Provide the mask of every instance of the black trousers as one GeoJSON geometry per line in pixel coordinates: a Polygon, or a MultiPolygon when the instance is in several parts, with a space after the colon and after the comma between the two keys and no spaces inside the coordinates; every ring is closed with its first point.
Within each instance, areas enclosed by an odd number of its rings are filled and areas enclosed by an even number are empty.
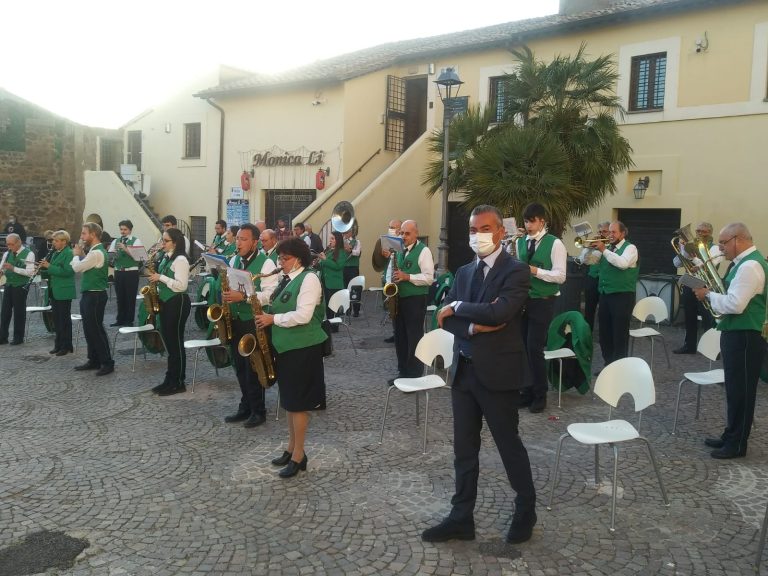
{"type": "Polygon", "coordinates": [[[399,297],[398,306],[398,312],[394,320],[395,336],[395,346],[399,373],[401,377],[419,377],[423,375],[424,365],[419,359],[415,357],[415,352],[418,342],[424,334],[424,321],[426,313],[426,295],[416,295],[407,297],[399,297]]]}
{"type": "Polygon", "coordinates": [[[162,303],[160,314],[161,332],[168,356],[167,369],[164,382],[176,385],[181,385],[185,383],[186,371],[186,354],[184,346],[184,335],[186,323],[191,310],[190,298],[187,293],[180,293],[162,303]]]}
{"type": "MultiPolygon", "coordinates": [[[[359,267],[355,266],[348,266],[343,269],[343,274],[344,288],[348,287],[350,281],[354,278],[360,275],[359,271],[359,267]]],[[[359,315],[360,305],[360,301],[351,302],[351,310],[354,315],[359,315]]]]}
{"type": "Polygon", "coordinates": [[[240,408],[249,410],[253,414],[265,414],[265,390],[259,382],[258,376],[251,367],[249,359],[240,355],[238,351],[238,343],[245,334],[256,334],[254,320],[240,320],[232,317],[232,325],[233,337],[230,352],[233,364],[241,391],[240,408]]]}
{"type": "Polygon", "coordinates": [[[511,487],[517,494],[515,499],[516,507],[521,510],[532,510],[535,506],[536,496],[528,454],[519,435],[518,426],[519,421],[518,414],[519,394],[518,390],[496,391],[489,390],[478,382],[472,364],[465,363],[459,358],[455,358],[459,363],[451,391],[452,397],[454,436],[454,461],[456,490],[451,502],[453,507],[449,517],[460,523],[471,523],[476,500],[479,472],[479,452],[481,445],[481,433],[484,416],[498,450],[511,487]]]}
{"type": "Polygon", "coordinates": [[[696,350],[698,342],[698,323],[697,316],[700,315],[702,319],[702,327],[705,331],[715,325],[712,315],[709,311],[695,296],[690,287],[683,286],[681,297],[681,303],[683,307],[685,324],[685,337],[684,346],[691,350],[696,350]]]}
{"type": "Polygon", "coordinates": [[[724,372],[727,409],[727,424],[722,436],[725,449],[743,452],[747,450],[747,443],[753,423],[757,385],[766,348],[766,344],[759,331],[749,330],[725,331],[721,333],[721,349],[724,372]]]}
{"type": "Polygon", "coordinates": [[[21,286],[11,286],[6,284],[0,312],[0,341],[7,341],[9,337],[9,331],[11,319],[13,316],[13,341],[24,342],[26,315],[26,306],[28,291],[21,286]]]}
{"type": "Polygon", "coordinates": [[[128,271],[118,271],[116,270],[114,274],[114,285],[117,304],[117,309],[116,322],[121,325],[130,326],[134,323],[139,280],[139,274],[138,270],[128,271]]]}
{"type": "Polygon", "coordinates": [[[49,289],[49,301],[52,310],[55,335],[55,344],[54,349],[61,350],[73,351],[72,331],[71,310],[71,300],[59,300],[55,299],[53,293],[49,289]]]}
{"type": "Polygon", "coordinates": [[[598,316],[599,326],[599,337],[602,354],[605,366],[616,360],[627,357],[628,353],[629,333],[631,315],[635,302],[635,292],[619,292],[608,294],[600,294],[600,308],[598,316]]]}
{"type": "Polygon", "coordinates": [[[598,292],[599,279],[591,277],[588,274],[585,279],[585,305],[584,316],[589,326],[591,331],[594,331],[594,322],[599,300],[599,290],[598,292]]]}
{"type": "Polygon", "coordinates": [[[114,362],[111,356],[109,341],[103,323],[104,313],[108,298],[107,291],[86,291],[82,293],[80,301],[80,313],[82,317],[82,324],[83,332],[87,345],[87,355],[89,362],[103,366],[113,366],[114,362]]]}
{"type": "Polygon", "coordinates": [[[522,393],[538,399],[546,398],[548,387],[546,368],[546,363],[544,359],[544,351],[546,347],[548,329],[553,317],[555,297],[549,298],[528,298],[522,317],[522,335],[526,348],[529,367],[530,387],[522,393]]]}

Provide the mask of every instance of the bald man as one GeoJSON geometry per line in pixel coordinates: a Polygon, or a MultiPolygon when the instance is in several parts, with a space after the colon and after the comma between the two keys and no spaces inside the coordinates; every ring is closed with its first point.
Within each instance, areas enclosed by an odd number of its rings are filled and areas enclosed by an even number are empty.
{"type": "Polygon", "coordinates": [[[765,285],[768,268],[764,256],[755,248],[749,229],[742,223],[738,222],[727,225],[719,232],[718,245],[721,252],[732,264],[724,280],[726,294],[720,294],[703,287],[693,291],[699,301],[708,300],[714,313],[723,315],[716,328],[722,332],[720,340],[725,382],[727,410],[727,422],[723,433],[718,437],[705,439],[704,444],[715,449],[710,455],[720,460],[746,456],[747,444],[753,421],[757,386],[766,346],[761,334],[766,315],[765,285]]]}

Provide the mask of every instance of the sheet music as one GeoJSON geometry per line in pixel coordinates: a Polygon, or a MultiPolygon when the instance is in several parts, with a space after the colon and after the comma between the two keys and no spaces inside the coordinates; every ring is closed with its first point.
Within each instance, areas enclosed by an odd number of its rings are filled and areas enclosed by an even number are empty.
{"type": "Polygon", "coordinates": [[[255,292],[251,274],[249,271],[232,268],[227,268],[227,274],[230,287],[230,290],[244,292],[248,296],[252,296],[255,292]]]}
{"type": "Polygon", "coordinates": [[[205,253],[207,254],[201,254],[206,264],[206,267],[210,270],[217,269],[221,270],[225,270],[229,267],[227,258],[219,255],[214,255],[205,253]]]}
{"type": "Polygon", "coordinates": [[[149,258],[148,252],[144,246],[139,245],[127,246],[126,244],[125,249],[126,251],[133,260],[138,261],[147,261],[149,258]]]}
{"type": "Polygon", "coordinates": [[[194,244],[201,250],[204,252],[207,251],[207,247],[197,240],[194,240],[194,244]]]}
{"type": "Polygon", "coordinates": [[[401,237],[396,236],[382,235],[380,238],[381,242],[381,246],[382,250],[386,250],[392,252],[404,252],[404,243],[401,237]]]}
{"type": "Polygon", "coordinates": [[[116,251],[116,249],[117,239],[113,239],[108,249],[108,253],[115,253],[116,251]]]}
{"type": "Polygon", "coordinates": [[[514,234],[517,230],[516,217],[509,217],[507,218],[503,218],[503,225],[505,229],[508,234],[514,234]]]}
{"type": "Polygon", "coordinates": [[[708,286],[705,281],[697,277],[687,274],[683,274],[680,279],[680,283],[684,286],[687,286],[692,289],[704,288],[708,286]]]}

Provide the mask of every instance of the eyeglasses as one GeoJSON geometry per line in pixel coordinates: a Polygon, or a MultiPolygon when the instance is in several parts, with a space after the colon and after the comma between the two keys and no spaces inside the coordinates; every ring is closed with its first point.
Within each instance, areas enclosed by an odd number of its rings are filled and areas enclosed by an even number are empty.
{"type": "Polygon", "coordinates": [[[284,262],[288,261],[293,258],[294,258],[294,256],[288,255],[278,255],[277,259],[280,261],[284,262]]]}
{"type": "Polygon", "coordinates": [[[735,235],[731,237],[724,241],[718,241],[718,245],[720,246],[723,246],[727,245],[730,241],[737,237],[737,235],[735,235]]]}
{"type": "Polygon", "coordinates": [[[165,243],[172,242],[172,240],[170,239],[163,239],[164,244],[165,243]]]}

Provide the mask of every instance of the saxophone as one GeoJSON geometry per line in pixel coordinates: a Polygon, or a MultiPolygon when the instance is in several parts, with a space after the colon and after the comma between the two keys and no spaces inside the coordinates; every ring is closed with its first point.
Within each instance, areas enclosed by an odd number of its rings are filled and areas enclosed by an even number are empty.
{"type": "MultiPolygon", "coordinates": [[[[385,297],[384,303],[389,313],[390,318],[394,319],[398,313],[398,299],[399,287],[393,280],[384,285],[383,289],[383,293],[385,297]]],[[[392,264],[392,276],[398,271],[397,260],[397,252],[393,252],[391,256],[392,264]]]]}
{"type": "MultiPolygon", "coordinates": [[[[145,286],[141,288],[140,293],[144,298],[145,307],[148,315],[149,315],[148,322],[154,324],[154,318],[160,311],[160,300],[156,282],[151,281],[145,286]]],[[[149,251],[146,266],[147,275],[151,275],[155,273],[155,257],[159,249],[149,251]]]]}
{"type": "MultiPolygon", "coordinates": [[[[267,388],[271,387],[276,380],[276,375],[273,358],[267,331],[256,326],[256,334],[245,334],[238,343],[238,353],[244,357],[248,357],[253,371],[257,374],[262,387],[267,388]]],[[[254,317],[263,314],[263,309],[256,294],[249,298],[254,317]]],[[[252,275],[252,280],[270,276],[281,272],[281,268],[277,268],[269,273],[252,275]]]]}
{"type": "MultiPolygon", "coordinates": [[[[225,345],[231,341],[233,337],[230,304],[222,300],[221,304],[216,303],[211,305],[208,309],[207,313],[207,317],[209,321],[216,323],[216,329],[218,337],[222,345],[225,345]]],[[[224,270],[220,275],[221,290],[222,294],[230,290],[226,270],[224,270]]]]}

